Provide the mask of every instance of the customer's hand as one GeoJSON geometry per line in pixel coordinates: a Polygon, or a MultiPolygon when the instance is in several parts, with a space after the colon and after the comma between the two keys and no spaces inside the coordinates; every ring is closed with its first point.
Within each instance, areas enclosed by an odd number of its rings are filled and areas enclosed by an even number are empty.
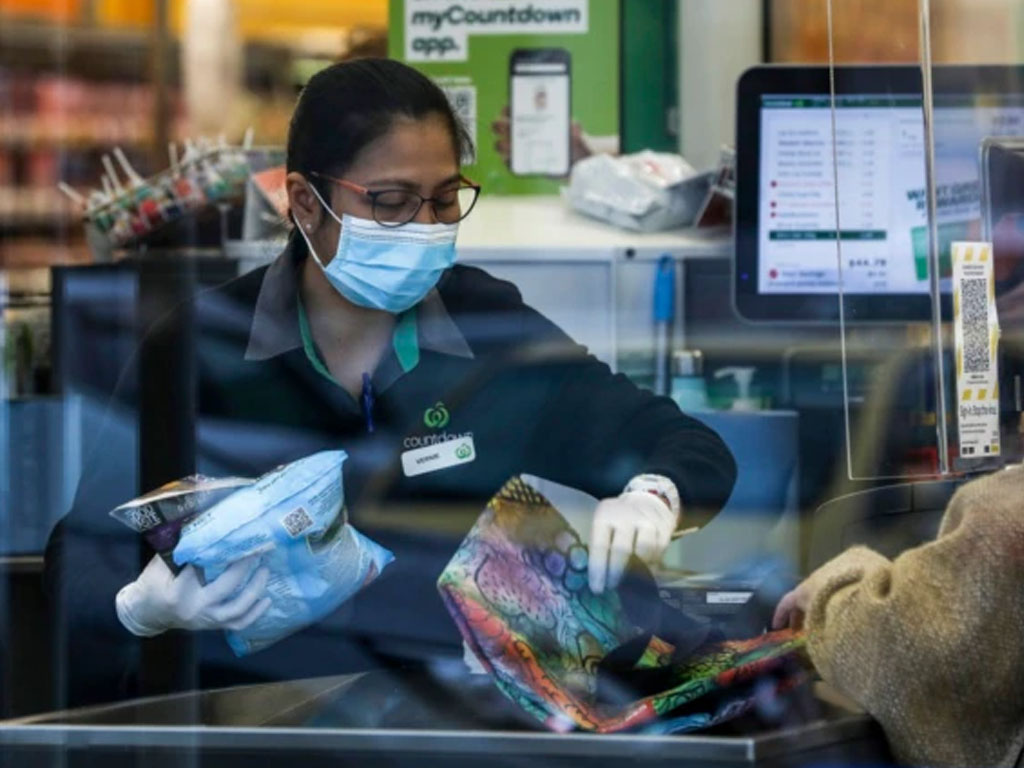
{"type": "Polygon", "coordinates": [[[233,564],[211,583],[202,585],[194,568],[189,564],[175,577],[161,557],[153,557],[136,580],[122,588],[115,601],[118,618],[125,627],[135,635],[147,637],[157,635],[169,629],[204,630],[224,629],[241,630],[255,622],[270,607],[271,601],[265,594],[270,571],[258,567],[260,561],[255,557],[246,558],[233,564]]]}
{"type": "Polygon", "coordinates": [[[796,629],[801,629],[806,615],[813,600],[813,591],[810,581],[805,580],[781,599],[775,611],[772,623],[773,629],[778,630],[787,628],[796,629]]]}
{"type": "Polygon", "coordinates": [[[589,550],[589,582],[591,590],[596,594],[618,586],[627,562],[632,554],[650,564],[659,563],[670,542],[678,522],[678,516],[660,497],[645,491],[631,491],[600,503],[595,511],[589,550]]]}

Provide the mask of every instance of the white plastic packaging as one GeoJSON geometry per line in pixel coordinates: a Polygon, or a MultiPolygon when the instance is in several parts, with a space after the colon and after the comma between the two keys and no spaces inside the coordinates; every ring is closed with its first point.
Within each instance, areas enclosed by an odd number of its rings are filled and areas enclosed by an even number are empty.
{"type": "Polygon", "coordinates": [[[708,192],[713,174],[700,174],[679,155],[646,151],[622,156],[595,155],[574,164],[565,196],[575,210],[629,230],[649,232],[691,226],[708,192]]]}

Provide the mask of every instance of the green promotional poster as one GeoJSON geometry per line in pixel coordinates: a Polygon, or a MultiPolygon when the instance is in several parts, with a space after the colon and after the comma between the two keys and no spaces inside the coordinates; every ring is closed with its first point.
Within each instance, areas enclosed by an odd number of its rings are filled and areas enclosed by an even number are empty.
{"type": "Polygon", "coordinates": [[[592,153],[619,151],[619,0],[390,0],[389,55],[419,69],[442,85],[473,138],[475,157],[465,158],[464,173],[491,194],[553,194],[564,184],[574,162],[592,153]]]}

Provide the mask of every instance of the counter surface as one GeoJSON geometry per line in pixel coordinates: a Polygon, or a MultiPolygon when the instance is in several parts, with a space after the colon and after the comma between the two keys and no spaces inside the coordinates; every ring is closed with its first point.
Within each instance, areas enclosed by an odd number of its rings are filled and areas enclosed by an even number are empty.
{"type": "Polygon", "coordinates": [[[459,240],[460,251],[473,250],[476,257],[478,251],[490,249],[515,250],[550,249],[558,251],[561,257],[567,251],[588,251],[591,257],[595,250],[636,249],[639,258],[662,251],[670,252],[679,257],[727,257],[732,251],[731,235],[725,229],[703,230],[685,229],[653,233],[637,233],[626,231],[575,212],[558,196],[489,197],[484,194],[470,216],[460,225],[459,240]]]}
{"type": "MultiPolygon", "coordinates": [[[[820,715],[801,725],[746,734],[710,733],[670,736],[558,734],[543,731],[531,720],[504,719],[499,710],[516,710],[486,678],[451,680],[451,691],[477,691],[463,700],[478,708],[476,717],[453,716],[451,710],[463,709],[457,700],[442,693],[443,702],[425,701],[401,715],[393,697],[389,699],[392,716],[373,715],[382,727],[352,727],[367,721],[365,709],[378,709],[381,702],[369,689],[359,690],[363,675],[349,675],[175,695],[0,722],[0,750],[97,754],[109,751],[112,757],[132,749],[168,751],[182,755],[242,754],[285,757],[302,755],[308,765],[337,765],[339,759],[360,761],[368,753],[397,766],[432,764],[476,766],[485,761],[492,766],[570,765],[583,758],[592,766],[621,766],[624,760],[637,760],[679,768],[747,766],[805,766],[829,760],[872,760],[882,766],[887,757],[880,729],[870,718],[821,699],[820,715]],[[422,716],[434,708],[438,727],[430,727],[422,716]],[[461,720],[468,724],[476,718],[476,726],[452,727],[461,720]],[[490,729],[485,723],[504,723],[490,729]]],[[[401,698],[411,703],[418,695],[410,689],[401,698]]]]}

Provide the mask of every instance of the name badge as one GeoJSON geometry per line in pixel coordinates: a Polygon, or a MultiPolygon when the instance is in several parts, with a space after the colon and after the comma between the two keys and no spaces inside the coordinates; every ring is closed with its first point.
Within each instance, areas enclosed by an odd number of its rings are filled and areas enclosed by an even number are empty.
{"type": "Polygon", "coordinates": [[[472,437],[466,437],[447,441],[434,445],[407,451],[401,455],[403,470],[406,477],[412,477],[449,468],[474,461],[476,457],[475,445],[472,437]]]}

